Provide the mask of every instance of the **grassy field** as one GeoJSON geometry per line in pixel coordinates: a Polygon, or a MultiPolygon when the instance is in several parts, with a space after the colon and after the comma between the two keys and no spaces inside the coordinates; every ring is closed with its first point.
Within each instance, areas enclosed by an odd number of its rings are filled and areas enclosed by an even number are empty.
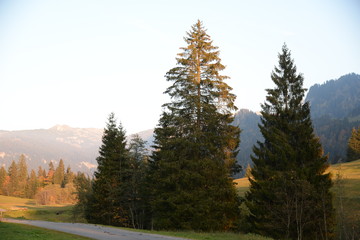
{"type": "MultiPolygon", "coordinates": [[[[335,183],[334,189],[336,187],[337,181],[336,181],[339,174],[342,179],[344,187],[344,191],[347,198],[351,198],[360,202],[360,160],[351,162],[339,164],[331,165],[327,171],[332,174],[332,178],[335,183]]],[[[249,187],[249,182],[247,178],[235,179],[235,181],[237,190],[240,196],[244,196],[249,187]]]]}
{"type": "Polygon", "coordinates": [[[189,239],[200,240],[220,240],[218,239],[225,240],[271,240],[271,238],[268,238],[261,236],[253,234],[249,234],[227,233],[210,233],[188,232],[176,232],[156,231],[144,231],[144,232],[157,234],[169,236],[178,237],[189,239]]]}
{"type": "Polygon", "coordinates": [[[83,237],[75,235],[65,233],[36,227],[26,225],[0,222],[0,227],[1,239],[4,240],[47,240],[51,239],[52,240],[90,240],[90,238],[83,237]]]}
{"type": "Polygon", "coordinates": [[[244,178],[236,179],[234,181],[236,185],[235,186],[239,195],[243,197],[245,196],[245,192],[248,190],[249,186],[249,182],[247,177],[244,178]]]}
{"type": "Polygon", "coordinates": [[[59,222],[73,222],[72,209],[72,205],[57,205],[49,206],[37,205],[33,199],[25,199],[21,198],[11,197],[0,195],[0,208],[6,210],[2,217],[23,219],[40,220],[59,222]]]}

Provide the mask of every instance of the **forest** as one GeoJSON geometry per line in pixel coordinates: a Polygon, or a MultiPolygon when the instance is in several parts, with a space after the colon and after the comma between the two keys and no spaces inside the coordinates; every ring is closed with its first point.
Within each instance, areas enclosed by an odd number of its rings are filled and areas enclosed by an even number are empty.
{"type": "Polygon", "coordinates": [[[53,162],[51,161],[47,170],[39,166],[37,171],[33,169],[29,170],[26,163],[26,155],[21,155],[18,161],[19,162],[13,161],[7,171],[4,167],[0,167],[0,193],[1,195],[25,198],[35,199],[37,204],[42,205],[67,204],[74,204],[79,200],[76,193],[80,182],[84,179],[90,181],[90,177],[81,172],[75,173],[72,172],[70,166],[65,169],[64,163],[61,158],[57,167],[55,167],[53,162]]]}

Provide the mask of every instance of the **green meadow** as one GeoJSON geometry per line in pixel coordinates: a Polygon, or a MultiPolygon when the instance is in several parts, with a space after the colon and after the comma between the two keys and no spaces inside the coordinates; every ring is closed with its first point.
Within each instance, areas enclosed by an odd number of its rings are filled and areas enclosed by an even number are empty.
{"type": "Polygon", "coordinates": [[[0,209],[4,209],[7,211],[3,215],[3,217],[10,218],[24,219],[35,220],[41,220],[59,222],[73,222],[72,205],[55,205],[45,206],[36,204],[35,200],[31,199],[27,199],[14,197],[11,197],[0,195],[0,209]]]}
{"type": "Polygon", "coordinates": [[[20,240],[50,240],[48,239],[55,240],[89,240],[89,238],[79,236],[65,233],[36,227],[26,225],[0,222],[0,226],[1,238],[3,240],[15,240],[13,239],[20,240]]]}

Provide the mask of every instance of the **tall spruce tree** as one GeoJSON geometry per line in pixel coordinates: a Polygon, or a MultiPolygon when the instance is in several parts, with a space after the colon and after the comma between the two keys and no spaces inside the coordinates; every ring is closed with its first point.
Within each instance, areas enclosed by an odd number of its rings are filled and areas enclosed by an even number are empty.
{"type": "Polygon", "coordinates": [[[54,174],[54,180],[53,178],[54,184],[58,184],[62,186],[64,189],[65,185],[64,182],[65,174],[65,170],[64,163],[62,159],[60,159],[58,166],[55,171],[54,174]]]}
{"type": "Polygon", "coordinates": [[[97,158],[98,166],[97,170],[95,173],[95,179],[92,187],[93,193],[88,205],[87,214],[87,218],[90,222],[107,224],[112,225],[125,226],[127,227],[131,225],[129,218],[129,214],[126,208],[126,183],[130,181],[129,166],[129,152],[126,146],[126,139],[125,132],[121,125],[117,126],[115,116],[112,112],[109,117],[102,139],[102,144],[99,150],[99,157],[97,158]]]}
{"type": "Polygon", "coordinates": [[[348,142],[347,155],[347,161],[352,161],[360,159],[360,126],[356,131],[355,127],[352,131],[352,134],[348,142]]]}
{"type": "Polygon", "coordinates": [[[148,157],[149,159],[148,151],[146,148],[146,142],[138,135],[136,134],[131,137],[129,144],[130,160],[130,168],[131,178],[127,185],[127,189],[128,207],[129,210],[131,223],[133,228],[141,228],[139,229],[149,228],[148,211],[148,192],[146,179],[146,175],[148,167],[148,157]]]}
{"type": "Polygon", "coordinates": [[[5,169],[3,165],[0,169],[0,194],[7,195],[8,195],[7,190],[6,192],[5,186],[7,175],[6,169],[5,169]]]}
{"type": "Polygon", "coordinates": [[[34,170],[32,170],[30,176],[30,177],[25,188],[25,194],[26,198],[34,198],[35,195],[39,186],[39,183],[34,170]]]}
{"type": "Polygon", "coordinates": [[[14,160],[13,160],[8,170],[8,174],[10,178],[8,186],[8,192],[10,196],[20,196],[19,191],[18,193],[19,187],[19,173],[18,166],[14,160]]]}
{"type": "Polygon", "coordinates": [[[254,154],[252,158],[254,165],[251,171],[250,182],[250,188],[246,195],[247,205],[251,213],[249,218],[254,230],[258,233],[271,236],[277,239],[331,239],[332,235],[333,217],[332,197],[330,193],[332,182],[329,174],[324,173],[328,165],[318,138],[314,134],[310,113],[309,102],[302,102],[306,89],[303,88],[303,75],[297,74],[296,66],[285,43],[279,56],[279,64],[272,73],[271,77],[275,85],[274,89],[267,89],[266,101],[262,105],[260,130],[264,138],[264,142],[258,142],[253,150],[254,154]]]}
{"type": "Polygon", "coordinates": [[[231,93],[232,88],[224,82],[229,77],[219,74],[225,67],[220,61],[218,47],[212,46],[212,41],[200,21],[192,26],[191,30],[184,39],[187,45],[177,57],[177,66],[173,68],[166,74],[166,79],[173,84],[164,92],[171,97],[171,102],[163,105],[164,110],[155,131],[155,150],[152,155],[151,176],[154,187],[152,206],[154,227],[158,228],[175,229],[221,230],[233,227],[237,217],[238,201],[232,181],[231,174],[236,165],[235,159],[239,143],[239,128],[229,124],[233,121],[233,113],[236,109],[234,102],[236,96],[231,93]]]}

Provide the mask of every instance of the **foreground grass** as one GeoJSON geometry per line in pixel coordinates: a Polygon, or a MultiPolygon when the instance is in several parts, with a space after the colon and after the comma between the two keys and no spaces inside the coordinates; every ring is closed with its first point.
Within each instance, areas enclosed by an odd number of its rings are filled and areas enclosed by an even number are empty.
{"type": "Polygon", "coordinates": [[[154,232],[148,232],[157,234],[184,238],[188,239],[201,240],[220,240],[218,239],[225,240],[271,240],[271,238],[268,238],[261,236],[253,234],[247,234],[227,233],[209,233],[189,232],[164,232],[162,231],[156,232],[152,231],[154,232]]]}
{"type": "Polygon", "coordinates": [[[229,232],[206,232],[184,231],[168,231],[144,230],[129,228],[118,227],[105,225],[101,225],[103,226],[121,229],[128,231],[139,232],[145,233],[162,235],[166,236],[177,237],[188,239],[199,240],[250,240],[272,240],[272,238],[269,238],[254,234],[245,234],[229,232]]]}
{"type": "Polygon", "coordinates": [[[51,239],[52,240],[90,240],[90,238],[83,237],[56,231],[25,225],[12,223],[8,223],[0,222],[0,227],[1,239],[4,240],[47,240],[51,239]]]}

